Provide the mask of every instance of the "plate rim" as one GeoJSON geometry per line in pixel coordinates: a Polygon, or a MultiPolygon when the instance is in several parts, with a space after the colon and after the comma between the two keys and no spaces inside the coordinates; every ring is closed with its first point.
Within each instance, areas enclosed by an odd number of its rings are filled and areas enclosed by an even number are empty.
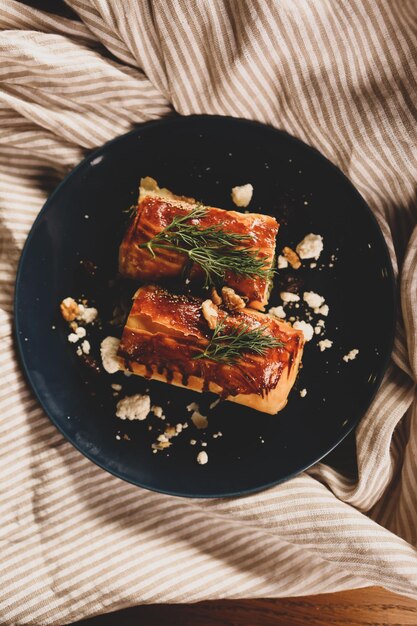
{"type": "Polygon", "coordinates": [[[390,362],[394,345],[398,309],[397,298],[397,286],[389,247],[377,218],[360,192],[344,172],[317,149],[284,130],[259,121],[230,116],[203,114],[180,115],[172,114],[164,117],[140,123],[131,130],[108,141],[90,152],[73,168],[65,176],[46,199],[30,228],[22,249],[17,268],[14,286],[13,309],[13,333],[17,358],[27,383],[34,394],[38,403],[52,424],[74,448],[90,461],[110,474],[132,485],[156,493],[178,497],[201,499],[210,499],[240,497],[261,492],[283,483],[297,476],[319,462],[337,447],[358,425],[371,405],[378,392],[390,362]],[[184,120],[208,120],[235,121],[244,125],[266,128],[280,136],[286,136],[292,141],[302,145],[304,149],[320,157],[347,182],[375,225],[375,230],[386,255],[388,272],[388,280],[390,287],[387,291],[392,318],[392,326],[389,330],[389,337],[386,344],[386,352],[375,381],[375,387],[357,417],[353,420],[333,444],[326,448],[324,452],[296,470],[280,478],[258,486],[221,493],[201,494],[153,487],[142,483],[106,466],[78,444],[75,437],[70,436],[54,417],[41,398],[26,360],[25,353],[26,344],[23,342],[19,326],[19,286],[26,256],[38,224],[48,210],[49,206],[70,178],[87,164],[99,157],[113,145],[125,139],[153,126],[161,126],[184,122],[184,120]]]}

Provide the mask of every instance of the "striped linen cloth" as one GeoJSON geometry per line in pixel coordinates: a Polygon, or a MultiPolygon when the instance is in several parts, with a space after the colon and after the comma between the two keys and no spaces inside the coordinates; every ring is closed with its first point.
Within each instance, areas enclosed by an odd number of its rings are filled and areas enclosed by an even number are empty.
{"type": "Polygon", "coordinates": [[[60,624],[139,603],[190,602],[204,599],[303,595],[377,584],[417,599],[417,227],[417,3],[413,0],[192,0],[122,0],[67,0],[79,20],[47,14],[12,0],[2,0],[0,6],[0,331],[1,335],[0,368],[0,623],[5,625],[60,624]],[[401,312],[392,359],[381,389],[356,431],[358,479],[350,479],[323,463],[287,482],[261,493],[237,499],[196,501],[150,493],[123,482],[102,471],[70,446],[44,415],[24,381],[12,347],[12,299],[16,265],[29,228],[51,189],[89,150],[142,122],[174,112],[224,114],[259,120],[279,127],[316,147],[347,174],[374,210],[389,246],[401,299],[401,312]]]}

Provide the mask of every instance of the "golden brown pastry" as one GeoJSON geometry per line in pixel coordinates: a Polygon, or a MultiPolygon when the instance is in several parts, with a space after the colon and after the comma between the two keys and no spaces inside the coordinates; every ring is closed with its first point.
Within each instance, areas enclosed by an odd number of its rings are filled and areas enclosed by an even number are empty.
{"type": "Polygon", "coordinates": [[[118,356],[121,368],[142,376],[180,386],[199,392],[208,391],[218,394],[223,398],[273,415],[284,407],[300,366],[304,343],[304,335],[283,321],[247,308],[228,312],[221,308],[206,307],[204,311],[201,298],[185,295],[176,295],[159,286],[152,285],[141,288],[136,292],[133,305],[125,326],[119,347],[118,356]],[[233,359],[216,360],[213,356],[201,356],[213,343],[213,331],[209,326],[209,315],[217,315],[216,323],[221,326],[223,335],[235,335],[243,330],[261,334],[263,343],[275,344],[265,350],[263,354],[256,354],[250,349],[246,349],[233,359]]]}
{"type": "MultiPolygon", "coordinates": [[[[161,232],[177,217],[185,216],[196,207],[195,199],[176,196],[166,189],[160,189],[152,178],[146,177],[141,180],[139,200],[137,209],[131,220],[120,247],[119,256],[119,271],[125,277],[145,282],[159,282],[166,279],[179,278],[186,268],[192,283],[201,282],[204,277],[197,263],[190,264],[190,259],[182,251],[160,248],[154,248],[154,255],[143,245],[161,232]]],[[[233,288],[239,294],[247,298],[249,306],[262,311],[268,301],[271,280],[265,275],[273,264],[275,252],[275,240],[279,226],[274,218],[266,215],[228,211],[212,207],[203,207],[208,210],[203,217],[193,220],[193,224],[200,229],[213,226],[222,228],[225,232],[245,236],[245,245],[250,246],[261,263],[264,275],[243,275],[227,270],[222,284],[233,288]]]]}

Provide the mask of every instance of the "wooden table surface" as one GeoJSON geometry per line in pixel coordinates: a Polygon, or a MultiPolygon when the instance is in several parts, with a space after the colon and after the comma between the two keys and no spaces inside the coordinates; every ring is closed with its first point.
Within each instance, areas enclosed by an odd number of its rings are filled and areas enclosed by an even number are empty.
{"type": "Polygon", "coordinates": [[[184,605],[151,605],[137,607],[78,622],[75,626],[230,626],[395,626],[417,626],[417,601],[391,593],[381,588],[372,587],[358,590],[298,598],[268,599],[232,601],[213,601],[184,605]]]}

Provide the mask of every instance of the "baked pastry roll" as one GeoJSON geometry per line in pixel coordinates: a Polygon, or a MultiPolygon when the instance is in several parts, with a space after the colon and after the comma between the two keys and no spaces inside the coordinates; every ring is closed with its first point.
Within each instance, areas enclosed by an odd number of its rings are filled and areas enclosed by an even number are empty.
{"type": "Polygon", "coordinates": [[[210,329],[202,311],[202,299],[193,296],[172,294],[161,286],[142,286],[137,292],[121,338],[117,355],[121,368],[149,379],[157,380],[200,392],[212,392],[226,399],[273,415],[284,407],[300,366],[304,343],[303,333],[280,320],[247,308],[232,312],[218,309],[218,322],[223,336],[245,331],[258,331],[264,341],[276,344],[258,355],[250,349],[245,349],[234,359],[217,360],[209,356],[202,356],[212,341],[214,331],[210,329]]]}
{"type": "MultiPolygon", "coordinates": [[[[204,281],[204,275],[197,263],[190,263],[190,259],[184,252],[158,247],[151,253],[149,249],[143,246],[170,224],[176,218],[187,215],[199,204],[193,199],[174,195],[168,189],[160,189],[154,179],[147,177],[141,180],[138,207],[131,220],[121,244],[119,254],[119,270],[122,276],[144,282],[159,282],[169,279],[178,279],[187,270],[187,276],[193,284],[204,281]]],[[[260,260],[264,275],[244,275],[227,270],[225,274],[223,284],[232,288],[240,295],[247,298],[248,306],[262,311],[269,300],[270,280],[266,275],[273,265],[275,252],[275,241],[279,226],[273,217],[266,215],[225,210],[212,207],[203,207],[208,210],[202,218],[195,219],[191,222],[200,229],[211,227],[220,228],[226,232],[245,237],[244,244],[252,249],[255,256],[260,260]]]]}

